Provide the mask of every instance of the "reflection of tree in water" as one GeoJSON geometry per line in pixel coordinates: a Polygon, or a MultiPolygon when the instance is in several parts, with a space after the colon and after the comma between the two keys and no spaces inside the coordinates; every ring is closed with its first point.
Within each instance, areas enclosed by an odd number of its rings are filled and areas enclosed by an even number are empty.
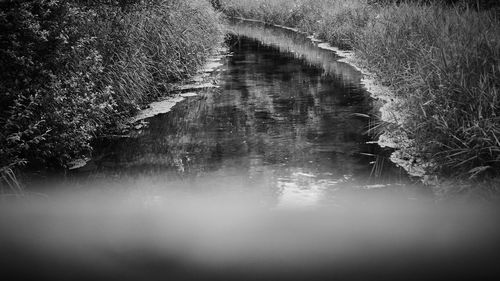
{"type": "Polygon", "coordinates": [[[267,46],[271,46],[278,49],[284,53],[288,53],[294,57],[300,59],[304,59],[304,63],[321,69],[326,72],[342,79],[344,84],[359,84],[361,76],[360,73],[347,63],[338,61],[338,56],[334,53],[328,50],[321,49],[317,47],[317,43],[314,43],[303,34],[288,30],[274,27],[258,22],[251,22],[235,20],[230,27],[231,32],[238,35],[256,39],[262,44],[267,46]]]}

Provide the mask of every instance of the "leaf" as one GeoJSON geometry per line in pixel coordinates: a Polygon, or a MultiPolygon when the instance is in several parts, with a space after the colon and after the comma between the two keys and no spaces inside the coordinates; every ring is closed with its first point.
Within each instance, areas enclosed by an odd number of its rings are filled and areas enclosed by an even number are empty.
{"type": "Polygon", "coordinates": [[[478,166],[468,171],[469,175],[470,174],[472,175],[468,178],[470,179],[474,178],[479,174],[485,171],[490,168],[492,167],[490,166],[478,166]]]}
{"type": "Polygon", "coordinates": [[[19,142],[20,140],[20,135],[18,134],[14,134],[10,135],[7,139],[8,142],[13,142],[11,143],[19,142]]]}

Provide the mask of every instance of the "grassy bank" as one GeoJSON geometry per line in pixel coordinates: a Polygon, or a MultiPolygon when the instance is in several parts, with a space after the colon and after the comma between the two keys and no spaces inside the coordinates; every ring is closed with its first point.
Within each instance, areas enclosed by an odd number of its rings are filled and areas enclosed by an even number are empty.
{"type": "Polygon", "coordinates": [[[265,0],[260,1],[240,0],[221,0],[222,8],[227,15],[263,20],[271,23],[296,27],[342,48],[353,50],[362,63],[377,75],[382,84],[389,86],[393,92],[394,103],[391,107],[396,118],[382,127],[382,137],[392,139],[392,146],[398,149],[394,157],[409,163],[426,163],[426,173],[439,175],[446,178],[477,179],[497,177],[500,173],[500,18],[493,1],[479,1],[479,5],[445,5],[441,3],[422,4],[411,2],[348,0],[265,0]]]}
{"type": "Polygon", "coordinates": [[[207,0],[184,1],[180,0],[113,0],[105,1],[83,0],[46,0],[0,2],[0,122],[0,166],[2,174],[26,163],[33,166],[64,166],[73,159],[89,153],[91,139],[131,115],[147,102],[168,92],[171,83],[192,75],[202,63],[208,52],[220,42],[222,36],[218,15],[207,0]]]}

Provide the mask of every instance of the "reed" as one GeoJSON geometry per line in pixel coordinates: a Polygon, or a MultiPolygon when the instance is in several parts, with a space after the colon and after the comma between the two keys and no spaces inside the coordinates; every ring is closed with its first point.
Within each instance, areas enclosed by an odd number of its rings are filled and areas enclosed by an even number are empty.
{"type": "Polygon", "coordinates": [[[110,22],[107,16],[102,18],[103,24],[100,26],[110,27],[119,23],[120,29],[113,28],[109,30],[99,31],[99,33],[115,34],[120,39],[112,41],[108,49],[114,50],[109,54],[110,61],[109,70],[106,76],[106,82],[115,89],[119,110],[127,110],[134,111],[137,107],[169,90],[169,84],[192,75],[202,63],[206,55],[221,39],[218,14],[203,0],[189,2],[177,0],[170,1],[153,1],[154,8],[139,7],[117,17],[110,22]]]}
{"type": "Polygon", "coordinates": [[[22,196],[25,194],[24,189],[19,181],[16,176],[13,170],[9,167],[2,167],[4,168],[0,168],[0,197],[2,197],[8,195],[12,195],[18,197],[22,196]]]}

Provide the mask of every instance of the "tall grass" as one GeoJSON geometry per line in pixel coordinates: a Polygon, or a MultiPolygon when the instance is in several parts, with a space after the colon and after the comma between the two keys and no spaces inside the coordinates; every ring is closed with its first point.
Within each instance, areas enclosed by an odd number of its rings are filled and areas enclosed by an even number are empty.
{"type": "Polygon", "coordinates": [[[494,13],[443,7],[436,5],[405,4],[385,6],[377,10],[377,16],[368,23],[355,46],[358,53],[394,91],[402,103],[399,110],[404,112],[405,118],[401,122],[413,142],[419,157],[435,163],[429,172],[459,176],[473,177],[483,172],[498,174],[500,166],[500,119],[499,84],[500,58],[500,20],[494,13]]]}
{"type": "Polygon", "coordinates": [[[24,195],[24,190],[12,169],[8,167],[3,167],[1,168],[0,169],[0,197],[7,195],[21,196],[24,195]]]}
{"type": "Polygon", "coordinates": [[[171,84],[194,73],[208,52],[222,40],[218,15],[207,0],[111,0],[107,1],[89,0],[42,0],[24,1],[0,1],[0,127],[0,168],[7,172],[26,163],[36,167],[55,166],[64,166],[73,159],[89,153],[91,140],[156,97],[167,94],[171,84]]]}
{"type": "Polygon", "coordinates": [[[410,166],[413,162],[423,164],[427,174],[436,174],[447,177],[470,178],[494,177],[500,175],[500,18],[497,10],[480,9],[496,5],[484,0],[483,6],[467,5],[466,0],[460,5],[447,6],[429,1],[412,1],[318,0],[297,0],[293,1],[279,0],[260,1],[240,0],[222,0],[222,9],[228,15],[259,19],[272,23],[293,26],[316,35],[334,45],[353,50],[365,65],[376,75],[383,84],[390,86],[394,94],[393,114],[399,117],[395,126],[384,126],[386,138],[397,138],[405,134],[404,142],[394,142],[394,147],[399,150],[396,154],[410,166]]]}
{"type": "Polygon", "coordinates": [[[137,106],[151,99],[151,96],[157,96],[169,90],[169,84],[193,74],[203,61],[206,55],[221,39],[218,16],[205,0],[189,1],[171,0],[169,1],[157,1],[153,7],[139,6],[126,13],[115,14],[112,21],[108,16],[102,18],[101,29],[96,34],[111,34],[118,38],[106,43],[103,47],[111,51],[108,56],[110,64],[106,82],[115,88],[118,106],[122,109],[134,110],[137,106]],[[118,32],[114,26],[118,21],[121,26],[118,32]]]}

